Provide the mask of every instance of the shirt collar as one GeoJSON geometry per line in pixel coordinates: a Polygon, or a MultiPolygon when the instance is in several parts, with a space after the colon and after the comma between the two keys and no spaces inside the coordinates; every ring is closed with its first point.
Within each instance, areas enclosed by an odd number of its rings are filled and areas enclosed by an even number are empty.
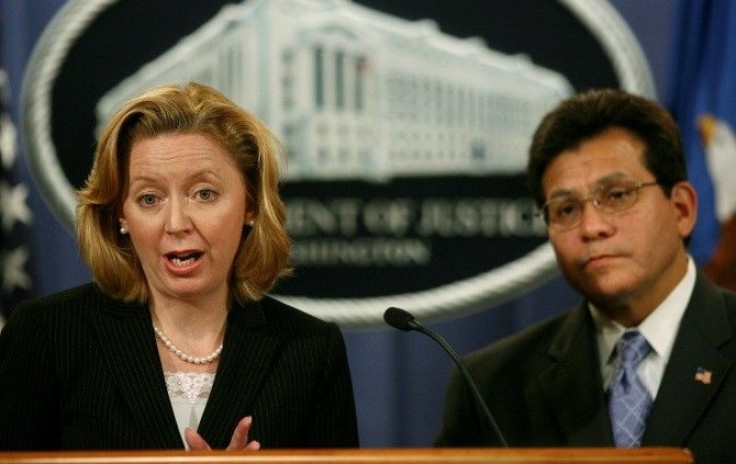
{"type": "MultiPolygon", "coordinates": [[[[688,264],[685,276],[665,299],[637,328],[647,340],[655,353],[663,358],[665,362],[669,359],[680,324],[694,287],[696,278],[696,269],[692,258],[688,256],[688,264]]],[[[626,330],[624,326],[610,319],[591,303],[589,301],[588,305],[596,330],[600,366],[604,366],[611,362],[617,341],[626,330]]]]}

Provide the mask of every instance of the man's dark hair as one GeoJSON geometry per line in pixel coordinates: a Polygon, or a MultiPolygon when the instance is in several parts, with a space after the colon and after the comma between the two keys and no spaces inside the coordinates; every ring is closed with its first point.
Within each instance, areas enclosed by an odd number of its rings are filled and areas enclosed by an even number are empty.
{"type": "Polygon", "coordinates": [[[666,109],[654,101],[616,89],[601,89],[580,93],[562,102],[542,119],[533,136],[527,168],[527,174],[530,190],[540,208],[545,201],[542,185],[542,178],[550,162],[563,152],[577,148],[580,144],[601,134],[611,128],[622,128],[630,131],[645,143],[645,165],[654,175],[664,191],[668,196],[674,184],[687,179],[685,158],[678,126],[666,109]]]}

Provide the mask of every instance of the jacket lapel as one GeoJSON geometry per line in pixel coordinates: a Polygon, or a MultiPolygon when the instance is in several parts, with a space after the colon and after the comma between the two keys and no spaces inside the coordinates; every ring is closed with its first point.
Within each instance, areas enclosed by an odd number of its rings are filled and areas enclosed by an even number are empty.
{"type": "Polygon", "coordinates": [[[94,326],[98,333],[100,343],[115,384],[118,388],[134,419],[133,427],[141,431],[152,448],[184,448],[182,443],[167,391],[148,310],[143,306],[121,304],[109,299],[104,306],[96,313],[94,326]]]}
{"type": "Polygon", "coordinates": [[[643,444],[648,446],[665,445],[684,445],[690,433],[713,400],[726,376],[732,367],[733,362],[719,353],[718,349],[734,337],[727,318],[722,293],[714,285],[699,275],[691,298],[683,318],[660,388],[648,419],[643,444]],[[710,372],[709,380],[695,379],[699,369],[710,372]]]}
{"type": "Polygon", "coordinates": [[[540,377],[539,383],[540,395],[546,398],[547,404],[566,440],[565,444],[571,446],[610,446],[612,442],[610,427],[601,381],[594,327],[586,305],[583,303],[569,314],[555,340],[550,347],[548,354],[552,364],[540,377]]]}
{"type": "Polygon", "coordinates": [[[262,302],[256,302],[244,307],[236,305],[229,314],[223,350],[212,391],[200,423],[199,432],[213,448],[224,448],[229,443],[236,425],[243,417],[252,413],[259,389],[268,376],[268,372],[273,366],[273,360],[279,352],[286,336],[268,324],[262,302]]]}

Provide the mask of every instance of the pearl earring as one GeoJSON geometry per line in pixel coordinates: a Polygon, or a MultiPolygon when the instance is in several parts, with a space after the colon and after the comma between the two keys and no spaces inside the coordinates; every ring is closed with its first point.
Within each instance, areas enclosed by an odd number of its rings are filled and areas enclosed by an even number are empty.
{"type": "Polygon", "coordinates": [[[119,231],[121,235],[127,235],[128,233],[128,229],[124,226],[121,225],[119,231]]]}
{"type": "Polygon", "coordinates": [[[250,227],[254,227],[254,220],[249,220],[251,221],[248,221],[247,225],[250,227]]]}

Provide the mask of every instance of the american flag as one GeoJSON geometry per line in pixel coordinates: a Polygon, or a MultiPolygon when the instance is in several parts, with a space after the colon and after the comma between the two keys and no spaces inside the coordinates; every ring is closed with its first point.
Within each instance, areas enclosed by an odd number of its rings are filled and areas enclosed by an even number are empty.
{"type": "Polygon", "coordinates": [[[708,370],[698,366],[695,376],[695,380],[706,385],[711,384],[712,380],[712,371],[708,370]]]}
{"type": "Polygon", "coordinates": [[[32,295],[32,281],[28,271],[30,254],[29,243],[29,229],[33,218],[27,203],[29,191],[28,186],[21,181],[17,172],[18,164],[18,135],[17,130],[8,110],[11,99],[11,92],[7,73],[0,67],[0,329],[9,313],[20,301],[32,295]]]}

